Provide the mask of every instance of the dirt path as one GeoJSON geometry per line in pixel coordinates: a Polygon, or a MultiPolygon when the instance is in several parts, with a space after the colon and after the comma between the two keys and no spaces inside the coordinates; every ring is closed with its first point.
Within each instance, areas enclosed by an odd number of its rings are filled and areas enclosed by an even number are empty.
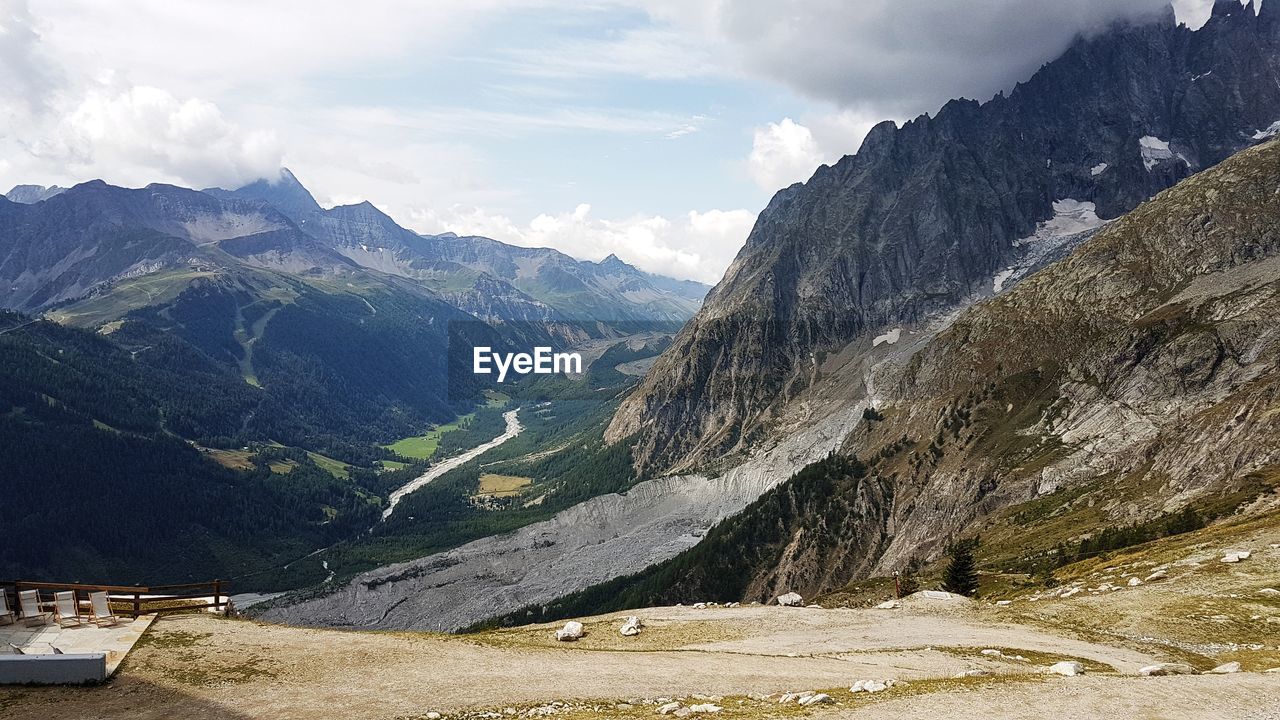
{"type": "MultiPolygon", "coordinates": [[[[0,708],[6,718],[92,717],[97,718],[207,717],[220,718],[404,718],[482,708],[525,708],[552,701],[633,702],[632,709],[605,712],[653,716],[656,698],[702,695],[739,698],[806,689],[845,689],[857,679],[899,679],[918,690],[967,670],[989,670],[993,678],[977,678],[965,694],[973,708],[991,691],[1011,708],[1037,707],[1047,681],[1090,690],[1079,694],[1092,708],[1148,679],[1119,676],[1045,679],[1036,669],[1059,658],[1076,657],[1100,673],[1108,666],[1127,672],[1155,659],[1138,651],[1059,637],[1035,628],[986,624],[966,609],[924,606],[895,611],[795,609],[755,606],[729,609],[657,608],[639,612],[648,626],[638,638],[617,635],[620,614],[587,619],[588,636],[573,645],[554,642],[548,625],[470,636],[313,630],[201,616],[181,616],[160,620],[111,682],[102,687],[0,690],[0,708]],[[979,651],[993,647],[1028,656],[1026,662],[993,657],[979,651]],[[1018,676],[1034,678],[1026,683],[999,681],[1018,676]]],[[[1171,679],[1172,688],[1135,695],[1138,704],[1183,693],[1187,700],[1245,695],[1270,685],[1280,691],[1280,676],[1247,675],[1238,677],[1171,679]]],[[[946,692],[858,699],[843,690],[849,701],[819,712],[833,717],[855,699],[893,718],[896,706],[964,718],[964,706],[946,692]]],[[[775,709],[769,702],[745,699],[729,718],[775,709]]],[[[982,717],[1029,717],[1016,713],[982,717]]]]}

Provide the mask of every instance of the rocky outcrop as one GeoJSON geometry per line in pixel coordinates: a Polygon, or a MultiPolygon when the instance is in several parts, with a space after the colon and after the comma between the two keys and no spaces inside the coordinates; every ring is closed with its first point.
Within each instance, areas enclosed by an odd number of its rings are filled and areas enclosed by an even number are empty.
{"type": "Polygon", "coordinates": [[[265,619],[303,625],[452,631],[530,605],[548,602],[567,594],[660,563],[699,543],[708,528],[736,513],[791,474],[791,468],[822,458],[838,446],[853,415],[836,414],[790,437],[782,444],[719,477],[686,476],[662,478],[640,483],[623,495],[612,494],[597,497],[558,513],[555,517],[505,535],[480,539],[453,550],[363,573],[331,594],[312,598],[286,598],[276,607],[253,609],[265,619]]]}
{"type": "MultiPolygon", "coordinates": [[[[1144,522],[1203,499],[1223,512],[1249,512],[1248,499],[1267,495],[1280,462],[1280,332],[1280,151],[1280,140],[1249,149],[1187,180],[1105,227],[1069,256],[1010,289],[959,314],[933,336],[926,336],[875,378],[875,411],[862,413],[842,445],[848,456],[825,459],[806,468],[718,527],[689,552],[609,590],[642,603],[699,598],[767,601],[786,591],[812,596],[842,587],[850,581],[902,569],[911,557],[936,558],[953,538],[983,533],[1003,509],[1063,491],[1061,505],[1044,505],[1046,518],[1077,503],[1091,509],[1075,538],[1114,525],[1144,522]]],[[[1020,526],[1027,548],[1038,543],[1033,517],[1020,526]]],[[[1224,557],[1239,563],[1249,550],[1232,550],[1224,557]]],[[[1071,535],[1060,522],[1053,532],[1071,535]]]]}
{"type": "Polygon", "coordinates": [[[635,456],[640,470],[687,470],[763,443],[815,378],[813,367],[827,353],[896,324],[915,324],[963,302],[1025,256],[1037,224],[1055,216],[1054,201],[1092,202],[1099,217],[1113,218],[1174,183],[1265,137],[1280,116],[1280,27],[1266,9],[1260,17],[1224,1],[1201,31],[1174,24],[1171,13],[1158,23],[1121,25],[1077,43],[1010,93],[983,103],[960,99],[900,127],[885,122],[872,130],[857,154],[820,168],[809,181],[780,191],[764,210],[741,252],[702,309],[617,412],[609,429],[610,440],[637,437],[635,456]]]}

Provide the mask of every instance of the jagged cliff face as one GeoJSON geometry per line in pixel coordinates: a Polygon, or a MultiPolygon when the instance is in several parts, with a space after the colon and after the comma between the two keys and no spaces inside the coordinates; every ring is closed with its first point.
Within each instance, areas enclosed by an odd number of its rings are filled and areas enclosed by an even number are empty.
{"type": "Polygon", "coordinates": [[[741,599],[765,599],[792,589],[808,596],[839,588],[851,580],[900,570],[910,556],[936,557],[951,539],[977,534],[1009,537],[1013,546],[1036,552],[1114,526],[1145,522],[1189,505],[1228,514],[1275,510],[1280,478],[1280,141],[1243,152],[1161,194],[1099,232],[1069,256],[1002,295],[972,306],[898,368],[880,394],[879,419],[863,419],[843,444],[867,465],[864,473],[801,473],[710,534],[695,556],[675,566],[665,601],[717,597],[716,574],[737,562],[741,599]],[[1012,513],[1035,500],[1036,512],[1012,513]]]}
{"type": "Polygon", "coordinates": [[[760,441],[812,381],[823,354],[892,325],[918,323],[984,292],[1002,269],[1023,261],[1037,224],[1054,217],[1054,201],[1091,202],[1101,218],[1116,218],[1153,194],[1263,138],[1280,118],[1280,3],[1263,3],[1260,16],[1230,0],[1220,1],[1206,27],[1193,32],[1166,17],[1148,24],[1119,26],[1078,43],[1008,95],[981,104],[961,99],[899,128],[888,122],[873,129],[858,153],[777,194],[760,217],[742,251],[696,317],[619,410],[608,431],[611,440],[638,435],[635,455],[642,471],[682,470],[746,450],[760,441]]]}

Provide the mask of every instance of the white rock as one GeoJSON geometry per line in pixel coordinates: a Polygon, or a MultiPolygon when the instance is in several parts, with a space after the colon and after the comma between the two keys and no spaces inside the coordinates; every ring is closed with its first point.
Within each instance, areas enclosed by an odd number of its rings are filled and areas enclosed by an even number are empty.
{"type": "Polygon", "coordinates": [[[1010,606],[1013,602],[1010,600],[999,600],[994,604],[998,607],[1003,607],[1010,606]]]}
{"type": "Polygon", "coordinates": [[[1277,668],[1271,668],[1267,670],[1263,671],[1266,673],[1275,674],[1280,673],[1280,667],[1275,667],[1277,668]]]}
{"type": "Polygon", "coordinates": [[[1048,667],[1046,672],[1069,677],[1073,677],[1084,673],[1084,667],[1080,663],[1072,661],[1062,661],[1048,667]]]}
{"type": "Polygon", "coordinates": [[[1003,656],[1002,650],[994,649],[983,649],[981,652],[982,655],[994,656],[998,657],[1003,656]]]}
{"type": "Polygon", "coordinates": [[[876,606],[876,609],[886,610],[899,609],[901,606],[898,600],[891,599],[881,603],[876,606]]]}
{"type": "Polygon", "coordinates": [[[635,616],[628,616],[619,630],[620,634],[624,636],[634,636],[639,634],[643,624],[641,620],[635,616]]]}
{"type": "Polygon", "coordinates": [[[1143,584],[1143,581],[1136,577],[1132,577],[1128,582],[1128,587],[1135,587],[1143,584]]]}
{"type": "Polygon", "coordinates": [[[1208,671],[1208,673],[1215,674],[1229,674],[1241,672],[1241,666],[1239,662],[1232,661],[1218,666],[1208,671]]]}
{"type": "Polygon", "coordinates": [[[562,629],[556,631],[555,636],[556,640],[561,641],[575,641],[583,636],[584,630],[582,623],[575,621],[568,621],[562,629]]]}
{"type": "Polygon", "coordinates": [[[1242,560],[1245,560],[1251,558],[1251,551],[1239,551],[1235,554],[1242,560]]]}
{"type": "Polygon", "coordinates": [[[1199,673],[1196,669],[1190,666],[1182,663],[1160,663],[1141,668],[1138,672],[1139,675],[1146,676],[1192,675],[1199,673]]]}
{"type": "Polygon", "coordinates": [[[883,691],[896,684],[894,680],[877,681],[879,680],[858,680],[850,688],[850,692],[855,693],[866,692],[871,693],[883,691]]]}
{"type": "Polygon", "coordinates": [[[428,712],[425,717],[429,720],[439,720],[443,716],[438,712],[433,712],[428,712]]]}
{"type": "Polygon", "coordinates": [[[1153,572],[1146,578],[1146,582],[1159,581],[1167,578],[1167,572],[1164,570],[1157,570],[1153,572]]]}
{"type": "Polygon", "coordinates": [[[1258,594],[1271,597],[1280,596],[1280,590],[1272,588],[1265,588],[1260,590],[1258,594]]]}
{"type": "Polygon", "coordinates": [[[777,604],[781,606],[792,607],[804,605],[802,596],[794,592],[790,592],[777,597],[777,604]]]}
{"type": "Polygon", "coordinates": [[[709,703],[691,705],[688,708],[692,714],[704,714],[717,713],[721,711],[722,707],[709,703]]]}
{"type": "Polygon", "coordinates": [[[695,603],[692,607],[695,609],[707,609],[709,604],[702,602],[698,602],[700,603],[695,603]]]}
{"type": "Polygon", "coordinates": [[[812,691],[807,691],[803,692],[792,692],[784,693],[780,698],[778,702],[781,704],[786,704],[794,702],[803,703],[804,700],[817,694],[812,691]]]}
{"type": "Polygon", "coordinates": [[[1224,556],[1220,559],[1220,562],[1225,563],[1236,563],[1240,562],[1240,558],[1239,554],[1235,553],[1231,553],[1224,556]]]}
{"type": "Polygon", "coordinates": [[[799,705],[808,706],[819,704],[827,704],[834,703],[834,700],[828,695],[824,693],[817,693],[800,700],[799,705]]]}

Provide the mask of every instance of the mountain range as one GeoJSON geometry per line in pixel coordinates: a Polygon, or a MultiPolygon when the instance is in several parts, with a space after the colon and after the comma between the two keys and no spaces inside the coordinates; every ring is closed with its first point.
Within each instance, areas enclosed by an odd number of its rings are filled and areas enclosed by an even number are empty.
{"type": "Polygon", "coordinates": [[[672,332],[698,308],[706,287],[645,273],[612,256],[599,263],[576,260],[551,249],[513,247],[484,237],[419,236],[367,203],[324,210],[287,169],[277,178],[234,190],[198,190],[159,184],[132,190],[93,180],[67,189],[20,186],[0,200],[0,471],[10,482],[0,521],[21,537],[39,537],[50,522],[77,528],[54,543],[20,542],[0,562],[0,574],[11,577],[162,582],[257,572],[370,528],[388,491],[422,471],[422,459],[401,457],[384,446],[463,417],[486,403],[486,384],[468,371],[472,344],[513,351],[591,341],[604,348],[637,330],[672,332]],[[163,524],[148,521],[153,502],[174,508],[163,524]],[[101,500],[84,500],[100,485],[116,488],[101,500]],[[83,457],[68,455],[67,446],[93,452],[83,457]]]}
{"type": "Polygon", "coordinates": [[[833,375],[823,360],[899,326],[917,329],[977,299],[1004,290],[1088,235],[1052,231],[1065,224],[1064,209],[1093,222],[1073,223],[1081,230],[1119,216],[1176,182],[1274,134],[1280,117],[1280,3],[1264,3],[1258,13],[1234,0],[1217,0],[1208,23],[1196,32],[1176,23],[1172,11],[1149,22],[1127,22],[1079,39],[1062,55],[1012,90],[983,103],[961,98],[900,126],[888,121],[873,128],[857,153],[818,169],[809,181],[780,190],[762,213],[744,246],[701,310],[616,415],[608,432],[611,440],[639,435],[635,459],[645,472],[681,471],[734,463],[778,433],[812,418],[804,395],[833,375]]]}
{"type": "MultiPolygon", "coordinates": [[[[1029,80],[985,103],[962,99],[904,125],[877,125],[858,152],[775,195],[723,280],[613,417],[606,437],[630,448],[641,474],[767,487],[765,493],[710,529],[688,550],[672,535],[657,535],[634,550],[661,562],[602,583],[596,567],[571,575],[525,571],[524,587],[554,579],[574,592],[558,599],[530,593],[499,622],[511,624],[670,603],[768,601],[787,591],[820,596],[935,562],[956,542],[978,543],[984,570],[1050,577],[1059,565],[1206,524],[1264,522],[1280,508],[1275,333],[1280,294],[1275,196],[1280,177],[1280,3],[1251,6],[1220,0],[1199,31],[1175,23],[1172,13],[1083,36],[1029,80]]],[[[554,541],[571,546],[576,538],[559,531],[554,541]]]]}

